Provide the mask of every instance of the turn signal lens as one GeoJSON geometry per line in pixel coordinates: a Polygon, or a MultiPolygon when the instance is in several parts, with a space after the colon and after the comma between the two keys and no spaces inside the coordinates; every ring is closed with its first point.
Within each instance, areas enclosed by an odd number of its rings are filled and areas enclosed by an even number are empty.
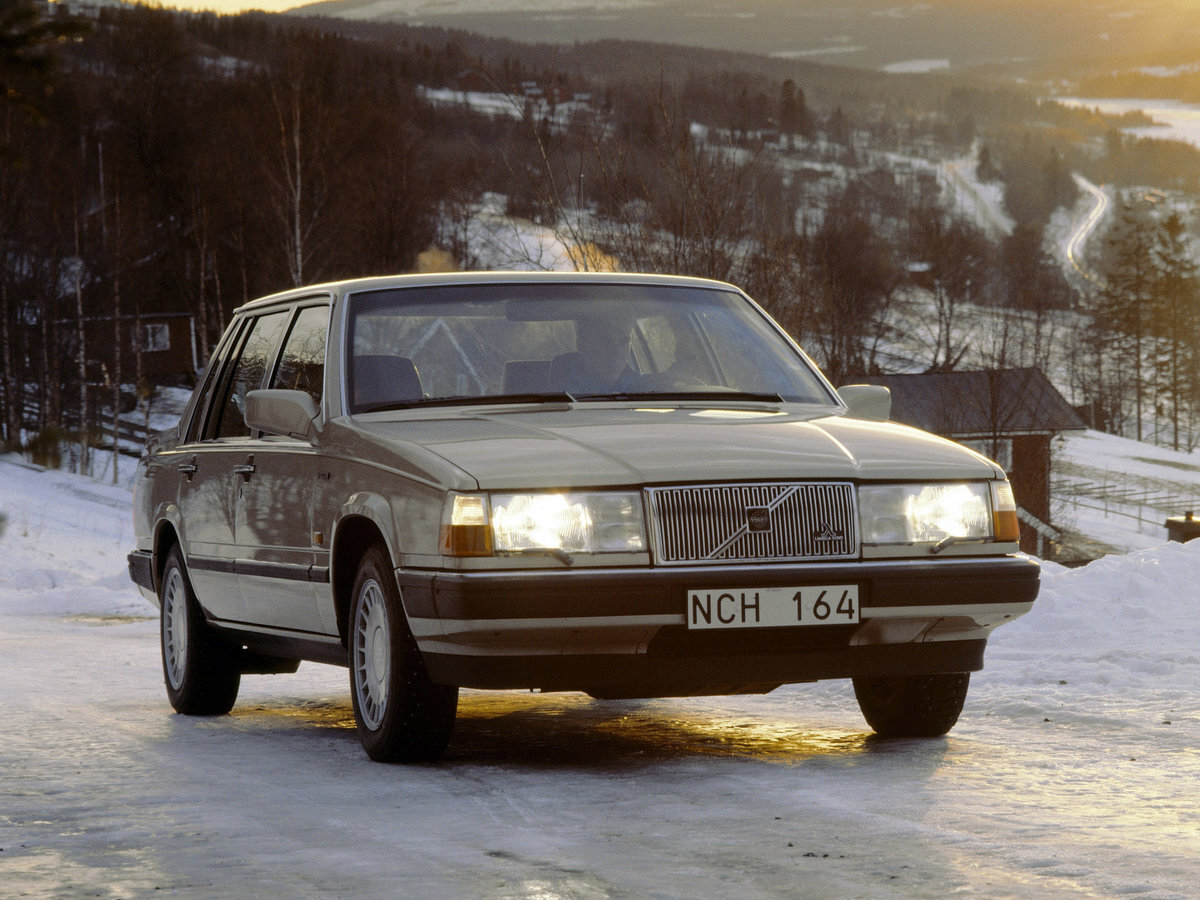
{"type": "Polygon", "coordinates": [[[992,486],[993,502],[994,537],[997,542],[1018,542],[1020,537],[1019,525],[1014,494],[1010,482],[993,482],[992,486]]]}
{"type": "Polygon", "coordinates": [[[492,556],[493,551],[486,496],[479,494],[454,494],[447,503],[441,527],[441,550],[444,555],[462,557],[492,556]]]}

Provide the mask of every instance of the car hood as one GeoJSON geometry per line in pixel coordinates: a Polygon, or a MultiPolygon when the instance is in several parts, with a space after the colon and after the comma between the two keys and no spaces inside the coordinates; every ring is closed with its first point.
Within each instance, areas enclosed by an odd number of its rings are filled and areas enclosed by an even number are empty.
{"type": "Polygon", "coordinates": [[[447,461],[483,489],[625,486],[661,483],[796,479],[913,480],[1000,477],[1001,471],[981,456],[957,444],[902,425],[853,419],[806,407],[775,409],[687,407],[639,408],[588,404],[582,406],[490,411],[470,410],[423,411],[420,416],[361,417],[357,425],[401,455],[417,445],[447,461]]]}

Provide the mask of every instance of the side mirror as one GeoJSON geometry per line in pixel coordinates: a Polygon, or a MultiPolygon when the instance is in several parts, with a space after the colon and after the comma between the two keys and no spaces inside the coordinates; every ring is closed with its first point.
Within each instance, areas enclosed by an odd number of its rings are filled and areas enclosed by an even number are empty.
{"type": "Polygon", "coordinates": [[[849,410],[849,415],[856,418],[880,421],[886,421],[890,419],[891,403],[890,391],[886,386],[858,384],[840,387],[837,392],[849,410]]]}
{"type": "Polygon", "coordinates": [[[268,433],[306,439],[310,437],[311,426],[319,411],[315,402],[307,392],[297,390],[268,389],[250,391],[246,397],[245,421],[252,428],[268,433]]]}

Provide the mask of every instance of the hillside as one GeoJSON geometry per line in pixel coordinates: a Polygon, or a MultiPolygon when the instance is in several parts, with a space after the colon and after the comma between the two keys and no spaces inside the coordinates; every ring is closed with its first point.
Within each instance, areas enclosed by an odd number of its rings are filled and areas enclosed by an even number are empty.
{"type": "Polygon", "coordinates": [[[1187,0],[1155,0],[1099,5],[1081,0],[951,0],[905,5],[883,0],[863,0],[837,4],[744,0],[734,5],[710,0],[328,0],[299,7],[295,14],[334,16],[356,21],[387,21],[455,28],[493,36],[563,43],[609,39],[663,42],[879,70],[945,68],[957,71],[980,69],[1011,75],[1039,72],[1050,78],[1088,70],[1193,63],[1198,12],[1187,0]]]}
{"type": "MultiPolygon", "coordinates": [[[[575,79],[605,84],[679,82],[692,77],[704,78],[723,73],[777,83],[790,79],[803,86],[813,103],[830,108],[840,104],[850,109],[867,109],[872,103],[899,106],[912,103],[935,108],[952,84],[941,72],[891,73],[845,65],[839,61],[773,56],[755,49],[725,48],[684,43],[652,32],[631,31],[627,36],[585,32],[567,46],[539,27],[515,27],[511,34],[479,28],[477,16],[442,21],[383,18],[344,18],[320,13],[318,7],[302,7],[287,14],[286,18],[323,31],[402,47],[421,46],[453,48],[456,54],[476,65],[500,68],[514,60],[533,72],[556,73],[575,79]]],[[[978,82],[970,73],[957,73],[957,83],[970,85],[978,82]]]]}

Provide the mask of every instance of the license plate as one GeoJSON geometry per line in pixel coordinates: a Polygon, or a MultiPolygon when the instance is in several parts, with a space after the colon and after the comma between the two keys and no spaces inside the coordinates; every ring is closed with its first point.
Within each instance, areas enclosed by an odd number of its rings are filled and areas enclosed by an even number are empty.
{"type": "Polygon", "coordinates": [[[688,592],[687,623],[688,629],[704,629],[835,625],[859,623],[858,585],[817,585],[798,587],[778,587],[693,589],[688,592]]]}

